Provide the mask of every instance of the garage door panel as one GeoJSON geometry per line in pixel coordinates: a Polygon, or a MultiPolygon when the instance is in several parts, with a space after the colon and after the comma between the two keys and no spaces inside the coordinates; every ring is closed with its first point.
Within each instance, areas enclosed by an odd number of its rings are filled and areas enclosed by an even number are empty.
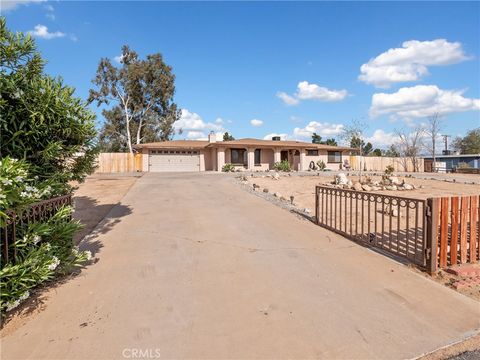
{"type": "Polygon", "coordinates": [[[200,171],[200,158],[199,154],[188,154],[187,151],[180,151],[177,153],[169,153],[167,151],[159,153],[151,153],[149,156],[149,172],[193,172],[200,171]]]}

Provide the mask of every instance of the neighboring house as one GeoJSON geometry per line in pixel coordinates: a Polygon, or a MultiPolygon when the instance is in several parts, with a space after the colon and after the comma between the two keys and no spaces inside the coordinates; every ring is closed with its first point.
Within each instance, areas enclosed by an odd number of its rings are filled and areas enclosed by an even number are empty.
{"type": "MultiPolygon", "coordinates": [[[[480,154],[455,154],[451,155],[436,155],[436,165],[437,171],[442,172],[453,172],[459,167],[460,163],[465,163],[468,167],[473,168],[480,168],[480,154]]],[[[429,156],[424,158],[425,170],[427,172],[433,172],[433,157],[429,156]]]]}
{"type": "Polygon", "coordinates": [[[271,140],[262,140],[249,138],[230,141],[216,141],[215,134],[209,134],[209,141],[185,140],[177,140],[142,144],[134,146],[143,156],[143,171],[151,172],[186,171],[221,171],[224,164],[231,163],[239,170],[260,171],[272,170],[274,163],[284,160],[288,160],[293,170],[304,171],[308,170],[311,162],[316,164],[319,160],[323,161],[328,169],[337,170],[341,168],[351,151],[356,151],[350,148],[316,144],[297,141],[283,141],[276,137],[271,140]]]}

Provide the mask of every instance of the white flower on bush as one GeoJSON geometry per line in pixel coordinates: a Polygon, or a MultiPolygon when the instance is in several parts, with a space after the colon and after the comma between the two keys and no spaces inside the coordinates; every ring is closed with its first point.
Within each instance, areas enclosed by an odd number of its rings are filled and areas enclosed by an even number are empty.
{"type": "Polygon", "coordinates": [[[29,291],[27,290],[17,299],[6,303],[6,311],[10,311],[14,309],[19,306],[21,302],[27,299],[30,295],[29,291]]]}
{"type": "Polygon", "coordinates": [[[12,180],[8,179],[2,179],[2,182],[5,186],[12,185],[13,181],[12,183],[12,180]]]}
{"type": "Polygon", "coordinates": [[[51,244],[47,242],[45,245],[45,248],[47,252],[51,250],[51,244]]]}
{"type": "Polygon", "coordinates": [[[60,260],[55,256],[53,256],[52,261],[49,265],[48,268],[49,270],[53,271],[57,268],[60,263],[60,260]]]}
{"type": "Polygon", "coordinates": [[[23,182],[23,177],[21,176],[17,176],[13,179],[17,182],[23,182]]]}
{"type": "Polygon", "coordinates": [[[33,237],[33,241],[34,245],[38,244],[41,240],[41,237],[38,235],[34,235],[33,237]]]}
{"type": "Polygon", "coordinates": [[[22,191],[20,194],[20,195],[22,198],[26,198],[30,197],[30,194],[28,192],[22,191]]]}
{"type": "Polygon", "coordinates": [[[20,302],[18,299],[14,301],[10,301],[6,303],[6,311],[10,311],[14,309],[19,306],[20,302]]]}
{"type": "Polygon", "coordinates": [[[87,261],[90,261],[92,259],[92,255],[91,251],[87,250],[83,252],[85,257],[87,261]]]}

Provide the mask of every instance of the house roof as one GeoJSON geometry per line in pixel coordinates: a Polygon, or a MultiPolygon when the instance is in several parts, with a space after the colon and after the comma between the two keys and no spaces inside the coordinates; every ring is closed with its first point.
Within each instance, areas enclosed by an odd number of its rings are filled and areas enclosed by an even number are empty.
{"type": "Polygon", "coordinates": [[[356,150],[351,148],[347,147],[334,146],[321,144],[317,144],[300,141],[287,141],[282,140],[278,141],[272,140],[268,140],[249,138],[245,138],[236,140],[228,141],[224,141],[213,143],[206,145],[209,147],[214,147],[215,145],[232,146],[252,146],[275,147],[286,147],[299,148],[335,150],[356,150]]]}
{"type": "Polygon", "coordinates": [[[169,148],[176,149],[180,148],[185,149],[198,149],[205,148],[209,143],[208,141],[192,140],[173,140],[171,141],[167,141],[147,143],[136,145],[134,145],[134,148],[169,148]]]}
{"type": "Polygon", "coordinates": [[[222,141],[212,142],[197,140],[177,140],[158,142],[147,143],[136,145],[133,148],[151,148],[192,149],[200,149],[209,147],[209,148],[221,146],[228,147],[235,147],[233,146],[241,147],[245,146],[266,147],[300,148],[307,149],[343,150],[349,150],[356,151],[352,148],[311,143],[299,141],[286,141],[280,140],[280,141],[256,139],[252,138],[246,138],[229,141],[222,141]]]}

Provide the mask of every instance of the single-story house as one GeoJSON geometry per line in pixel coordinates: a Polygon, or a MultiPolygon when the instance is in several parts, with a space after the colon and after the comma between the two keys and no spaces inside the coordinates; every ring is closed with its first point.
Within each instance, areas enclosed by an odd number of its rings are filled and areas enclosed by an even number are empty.
{"type": "Polygon", "coordinates": [[[316,164],[319,160],[323,161],[328,169],[337,170],[349,162],[348,155],[355,150],[347,147],[332,146],[296,141],[284,141],[277,137],[273,137],[272,140],[264,140],[249,138],[227,141],[217,141],[214,133],[210,134],[208,141],[192,140],[176,140],[141,144],[134,147],[142,155],[143,171],[148,172],[191,171],[221,171],[224,164],[232,164],[239,170],[255,171],[259,170],[263,171],[273,169],[274,163],[287,160],[293,170],[302,171],[308,170],[311,163],[316,164]]]}
{"type": "MultiPolygon", "coordinates": [[[[442,172],[451,172],[456,170],[463,162],[467,166],[471,168],[480,168],[480,154],[453,154],[449,155],[436,155],[436,165],[437,171],[442,172]]],[[[433,157],[429,156],[424,158],[425,170],[427,172],[433,172],[433,157]]]]}

